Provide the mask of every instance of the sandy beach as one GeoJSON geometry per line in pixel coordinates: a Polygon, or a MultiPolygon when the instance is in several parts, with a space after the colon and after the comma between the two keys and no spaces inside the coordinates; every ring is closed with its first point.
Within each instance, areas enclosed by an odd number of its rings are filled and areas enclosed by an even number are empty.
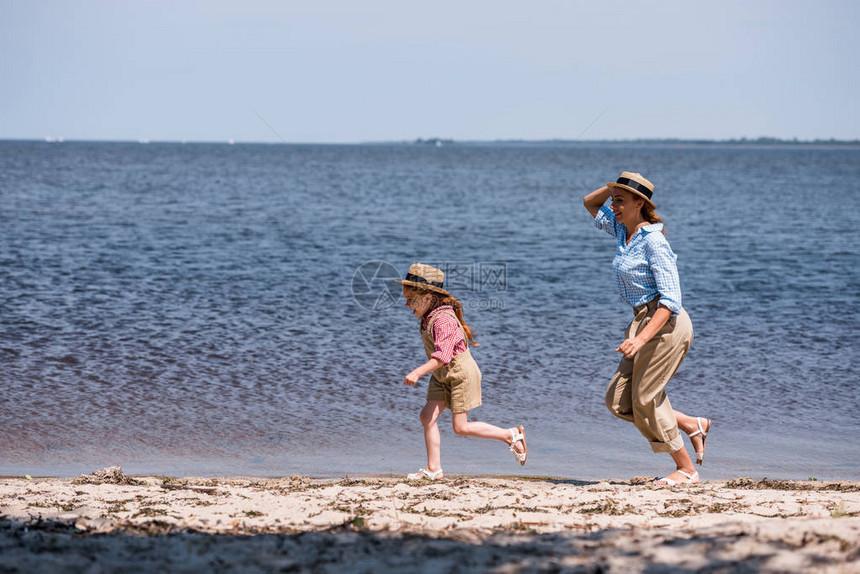
{"type": "Polygon", "coordinates": [[[506,572],[767,571],[860,572],[860,483],[739,479],[680,487],[657,487],[647,484],[651,476],[626,480],[586,481],[545,478],[469,477],[451,476],[442,481],[413,483],[393,477],[354,477],[326,480],[295,476],[283,479],[128,477],[118,467],[75,478],[0,478],[0,572],[216,571],[280,572],[506,572]]]}

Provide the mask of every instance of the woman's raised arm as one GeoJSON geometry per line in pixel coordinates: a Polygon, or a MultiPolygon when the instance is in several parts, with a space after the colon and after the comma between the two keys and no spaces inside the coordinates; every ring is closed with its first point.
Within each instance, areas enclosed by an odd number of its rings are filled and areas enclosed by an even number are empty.
{"type": "Polygon", "coordinates": [[[604,186],[584,196],[583,203],[585,207],[594,218],[600,209],[600,208],[611,194],[611,188],[604,186]]]}

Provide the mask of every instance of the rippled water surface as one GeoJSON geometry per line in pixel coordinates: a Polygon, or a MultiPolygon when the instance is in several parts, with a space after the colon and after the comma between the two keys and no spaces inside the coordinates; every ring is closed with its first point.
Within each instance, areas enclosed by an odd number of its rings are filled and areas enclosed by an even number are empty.
{"type": "Polygon", "coordinates": [[[658,474],[669,469],[668,457],[654,455],[634,427],[609,415],[602,394],[619,358],[614,351],[631,312],[615,293],[611,268],[614,240],[594,228],[580,198],[624,170],[641,171],[658,185],[654,196],[667,225],[697,339],[668,390],[674,407],[714,419],[703,478],[745,475],[860,479],[858,375],[860,276],[860,149],[561,145],[327,146],[0,142],[0,474],[72,474],[115,463],[132,473],[227,475],[406,473],[423,466],[425,449],[418,416],[427,386],[403,387],[403,376],[425,359],[415,320],[399,299],[391,308],[369,312],[352,297],[356,270],[367,261],[386,261],[403,273],[413,261],[440,262],[474,273],[454,288],[482,345],[473,351],[484,375],[484,405],[472,417],[502,425],[526,424],[530,449],[529,464],[521,470],[501,443],[454,436],[447,413],[442,418],[444,468],[450,473],[514,473],[598,477],[658,474]]]}

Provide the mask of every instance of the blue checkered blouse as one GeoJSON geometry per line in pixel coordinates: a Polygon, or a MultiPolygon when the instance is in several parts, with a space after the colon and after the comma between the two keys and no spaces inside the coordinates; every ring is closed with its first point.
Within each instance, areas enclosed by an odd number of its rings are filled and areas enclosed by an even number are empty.
{"type": "Polygon", "coordinates": [[[634,307],[642,305],[660,295],[660,305],[666,307],[674,314],[679,314],[682,304],[682,297],[675,255],[662,232],[663,223],[656,223],[640,227],[629,243],[625,242],[627,230],[623,224],[616,222],[615,216],[609,207],[603,205],[595,217],[595,227],[603,230],[617,238],[616,254],[613,263],[617,285],[622,298],[634,307]]]}

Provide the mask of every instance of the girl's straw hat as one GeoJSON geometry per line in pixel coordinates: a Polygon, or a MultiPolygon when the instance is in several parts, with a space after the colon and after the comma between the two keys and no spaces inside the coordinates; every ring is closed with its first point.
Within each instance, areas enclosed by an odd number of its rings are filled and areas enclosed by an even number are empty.
{"type": "Polygon", "coordinates": [[[629,172],[624,171],[616,181],[607,183],[607,186],[611,188],[620,188],[629,191],[646,200],[652,207],[656,207],[652,199],[654,188],[653,184],[639,173],[629,172]]]}
{"type": "Polygon", "coordinates": [[[396,282],[398,283],[424,290],[437,292],[450,297],[450,293],[442,288],[444,284],[444,273],[439,269],[419,263],[411,265],[404,280],[396,282]]]}

